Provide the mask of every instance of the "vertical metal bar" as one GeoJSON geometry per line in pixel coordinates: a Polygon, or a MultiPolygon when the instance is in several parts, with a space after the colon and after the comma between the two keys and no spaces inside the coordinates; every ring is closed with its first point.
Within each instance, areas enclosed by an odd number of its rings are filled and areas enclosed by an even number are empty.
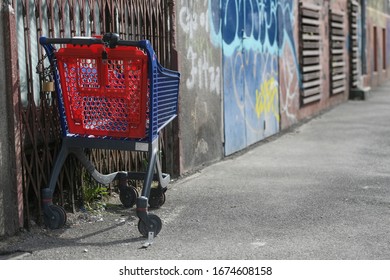
{"type": "Polygon", "coordinates": [[[129,1],[124,1],[123,4],[123,11],[124,21],[123,21],[125,28],[125,38],[126,40],[130,40],[130,36],[129,38],[130,33],[130,29],[129,18],[128,9],[129,1]]]}
{"type": "Polygon", "coordinates": [[[94,9],[95,7],[94,2],[96,1],[87,0],[89,5],[89,10],[88,19],[90,26],[90,28],[91,36],[95,35],[96,31],[95,26],[94,9]]]}
{"type": "Polygon", "coordinates": [[[134,1],[135,0],[131,0],[129,5],[128,7],[128,11],[130,19],[130,23],[129,21],[131,31],[130,32],[130,38],[131,40],[135,40],[139,39],[136,37],[136,19],[135,17],[137,9],[137,6],[135,6],[134,1]]]}
{"type": "Polygon", "coordinates": [[[147,39],[147,33],[145,21],[146,21],[145,6],[145,1],[140,1],[140,19],[141,17],[140,24],[140,39],[147,39]]]}
{"type": "Polygon", "coordinates": [[[138,0],[137,3],[138,1],[137,7],[138,5],[137,23],[137,28],[138,40],[142,40],[145,39],[144,33],[145,35],[145,33],[143,29],[144,24],[143,13],[143,8],[142,3],[138,0]]]}
{"type": "Polygon", "coordinates": [[[65,2],[61,0],[58,6],[59,6],[58,14],[59,24],[59,35],[60,37],[64,37],[65,30],[64,19],[64,8],[65,2]]]}
{"type": "Polygon", "coordinates": [[[105,25],[107,29],[105,32],[114,32],[114,27],[113,12],[113,0],[108,0],[110,1],[106,1],[105,8],[105,14],[106,16],[105,21],[105,25]]]}
{"type": "Polygon", "coordinates": [[[139,4],[139,0],[136,0],[133,2],[135,6],[134,9],[133,17],[134,21],[134,40],[140,40],[142,39],[140,35],[141,33],[141,28],[140,30],[141,22],[141,7],[139,4]]]}
{"type": "Polygon", "coordinates": [[[151,8],[151,23],[152,21],[151,28],[152,28],[151,33],[153,40],[153,44],[154,48],[156,48],[158,54],[159,60],[162,60],[160,44],[160,38],[164,36],[163,32],[161,35],[161,30],[159,30],[159,20],[158,22],[159,14],[159,9],[161,5],[161,1],[156,1],[154,5],[151,8]]]}
{"type": "Polygon", "coordinates": [[[100,33],[103,34],[107,32],[105,22],[105,10],[104,12],[105,6],[105,0],[98,0],[99,10],[99,17],[100,33]]]}
{"type": "Polygon", "coordinates": [[[48,36],[53,37],[54,37],[54,13],[53,9],[52,0],[48,0],[47,2],[47,6],[48,24],[48,32],[49,32],[48,36]]]}
{"type": "Polygon", "coordinates": [[[116,0],[115,3],[115,13],[116,33],[118,33],[121,39],[122,37],[123,39],[123,32],[122,15],[122,5],[121,0],[116,0]]]}
{"type": "Polygon", "coordinates": [[[79,16],[80,26],[80,30],[81,36],[85,36],[86,34],[86,29],[85,12],[85,2],[86,1],[83,0],[79,1],[79,6],[80,12],[79,16]]]}
{"type": "Polygon", "coordinates": [[[69,10],[70,29],[70,33],[72,37],[77,35],[76,29],[77,30],[76,26],[76,22],[75,17],[76,15],[75,6],[76,8],[75,1],[77,1],[78,0],[68,0],[70,1],[69,10]]]}
{"type": "Polygon", "coordinates": [[[146,12],[145,10],[146,17],[146,21],[145,26],[147,31],[148,41],[149,39],[152,43],[153,42],[152,33],[153,23],[152,18],[152,14],[151,1],[146,1],[146,12]]]}

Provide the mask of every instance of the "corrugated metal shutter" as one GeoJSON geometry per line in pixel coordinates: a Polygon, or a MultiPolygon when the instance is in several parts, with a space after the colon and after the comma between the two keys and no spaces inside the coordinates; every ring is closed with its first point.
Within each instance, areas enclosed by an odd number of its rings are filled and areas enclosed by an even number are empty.
{"type": "Polygon", "coordinates": [[[344,21],[345,15],[340,12],[330,11],[330,75],[331,82],[330,93],[332,95],[339,94],[345,92],[346,88],[346,76],[345,67],[346,65],[344,57],[345,51],[345,42],[344,21]]]}
{"type": "Polygon", "coordinates": [[[299,5],[300,39],[301,77],[302,75],[301,92],[301,105],[305,105],[320,100],[321,96],[321,85],[320,44],[321,37],[320,30],[320,6],[301,2],[299,5]]]}
{"type": "Polygon", "coordinates": [[[359,5],[357,1],[353,0],[352,0],[350,1],[349,2],[349,8],[350,30],[350,58],[351,56],[350,62],[351,74],[350,78],[351,84],[351,88],[357,88],[358,84],[358,76],[359,78],[358,69],[358,37],[357,33],[358,27],[358,13],[359,5]]]}

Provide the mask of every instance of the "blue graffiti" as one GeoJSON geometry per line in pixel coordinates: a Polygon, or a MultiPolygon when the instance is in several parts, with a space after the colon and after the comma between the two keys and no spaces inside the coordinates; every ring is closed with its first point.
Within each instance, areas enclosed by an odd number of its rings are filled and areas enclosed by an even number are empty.
{"type": "MultiPolygon", "coordinates": [[[[279,59],[287,53],[292,55],[284,59],[293,59],[294,67],[282,70],[285,78],[300,83],[298,62],[293,30],[296,23],[294,16],[294,0],[209,0],[210,38],[215,47],[222,49],[223,59],[225,142],[225,154],[230,154],[279,131],[279,93],[267,99],[267,94],[273,94],[265,91],[271,87],[277,87],[279,82],[279,59]],[[275,110],[256,110],[259,108],[272,108],[275,110]]],[[[280,92],[280,95],[284,94],[283,100],[290,100],[290,92],[280,92]]],[[[283,108],[288,108],[289,104],[282,104],[283,108]]]]}
{"type": "Polygon", "coordinates": [[[221,0],[219,1],[209,1],[212,43],[220,47],[222,42],[225,55],[231,55],[238,49],[242,48],[244,40],[247,48],[269,53],[276,54],[282,49],[286,41],[294,42],[293,28],[294,20],[292,0],[221,0]]]}

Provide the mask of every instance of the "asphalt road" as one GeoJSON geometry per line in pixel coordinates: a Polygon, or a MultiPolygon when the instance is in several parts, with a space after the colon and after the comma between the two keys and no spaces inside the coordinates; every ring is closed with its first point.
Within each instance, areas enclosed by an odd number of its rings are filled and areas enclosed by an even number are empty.
{"type": "Polygon", "coordinates": [[[65,229],[49,231],[38,228],[2,242],[0,246],[4,258],[41,259],[169,259],[266,259],[270,260],[351,259],[390,259],[390,88],[389,84],[371,92],[367,101],[348,101],[302,125],[269,139],[239,155],[231,157],[207,167],[198,172],[170,184],[166,202],[162,208],[154,211],[163,221],[163,227],[153,244],[146,249],[142,249],[143,240],[138,232],[134,209],[128,210],[118,205],[109,207],[100,217],[84,217],[78,214],[71,215],[65,229]]]}

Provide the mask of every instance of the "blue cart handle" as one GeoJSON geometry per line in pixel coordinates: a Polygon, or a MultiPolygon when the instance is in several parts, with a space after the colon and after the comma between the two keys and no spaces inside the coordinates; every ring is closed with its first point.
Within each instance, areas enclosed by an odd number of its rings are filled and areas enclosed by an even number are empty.
{"type": "Polygon", "coordinates": [[[133,46],[138,47],[145,48],[147,44],[143,41],[138,41],[120,40],[118,34],[114,33],[107,33],[102,37],[104,38],[84,37],[62,38],[54,38],[40,37],[39,41],[41,45],[52,44],[64,44],[81,45],[85,45],[89,46],[95,44],[100,44],[105,45],[111,48],[115,48],[117,46],[133,46]]]}

